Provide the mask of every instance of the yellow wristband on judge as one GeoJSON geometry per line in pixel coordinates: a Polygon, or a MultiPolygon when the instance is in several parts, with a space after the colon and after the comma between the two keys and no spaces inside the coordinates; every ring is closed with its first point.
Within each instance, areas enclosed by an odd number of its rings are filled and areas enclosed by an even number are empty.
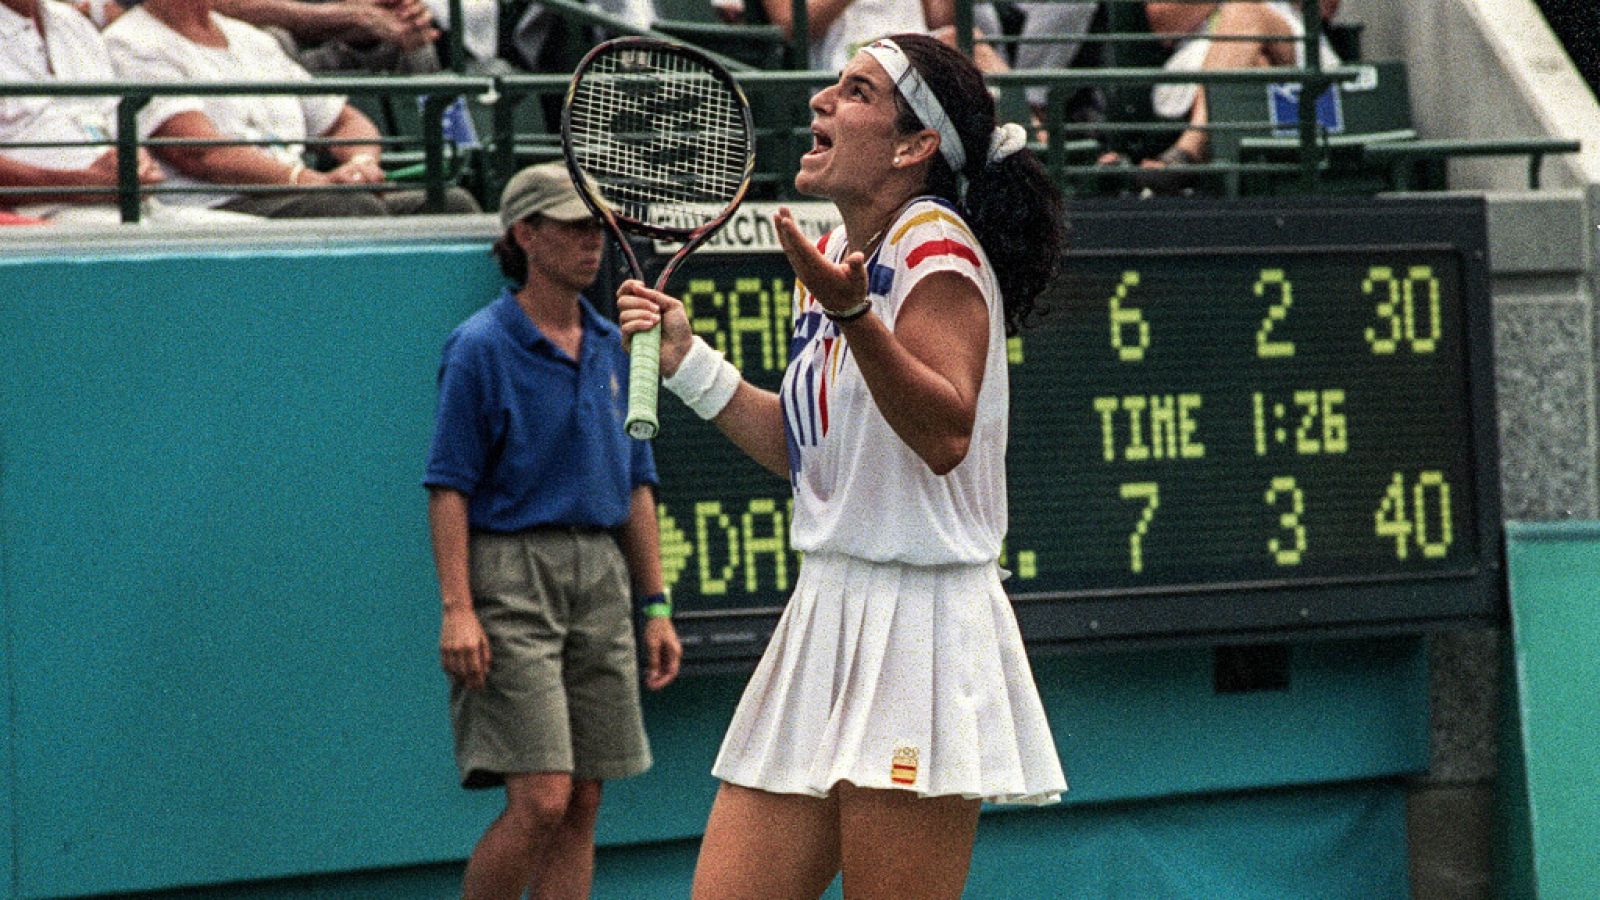
{"type": "Polygon", "coordinates": [[[672,613],[672,606],[669,593],[663,591],[642,598],[637,602],[642,613],[648,618],[670,617],[672,613]]]}

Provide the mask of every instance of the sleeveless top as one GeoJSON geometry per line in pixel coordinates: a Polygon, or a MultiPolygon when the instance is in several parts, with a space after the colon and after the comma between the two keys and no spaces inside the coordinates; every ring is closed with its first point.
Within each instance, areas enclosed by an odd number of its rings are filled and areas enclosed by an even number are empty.
{"type": "MultiPolygon", "coordinates": [[[[950,204],[935,198],[918,198],[899,214],[867,265],[871,309],[892,332],[901,304],[921,280],[936,272],[954,271],[977,285],[990,312],[988,347],[969,451],[959,466],[939,477],[895,434],[877,407],[838,326],[824,317],[816,299],[798,281],[795,288],[790,360],[780,392],[794,501],[790,542],[800,553],[837,552],[873,561],[923,565],[995,562],[1007,524],[1005,467],[1009,402],[1006,342],[1000,292],[990,264],[974,235],[950,204]]],[[[823,254],[837,261],[845,257],[846,239],[842,225],[818,242],[823,254]]]]}

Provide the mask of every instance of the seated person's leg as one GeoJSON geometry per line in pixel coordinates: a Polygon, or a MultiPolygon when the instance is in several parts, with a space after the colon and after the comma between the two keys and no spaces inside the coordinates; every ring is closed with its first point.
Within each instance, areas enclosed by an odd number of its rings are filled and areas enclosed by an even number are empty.
{"type": "MultiPolygon", "coordinates": [[[[1261,35],[1263,39],[1256,41],[1210,41],[1202,70],[1240,69],[1273,66],[1292,66],[1297,62],[1296,49],[1292,40],[1274,40],[1270,38],[1291,38],[1295,36],[1294,25],[1269,3],[1229,3],[1220,5],[1214,28],[1215,33],[1261,35]]],[[[1140,164],[1146,168],[1162,168],[1172,164],[1190,164],[1207,161],[1210,157],[1209,136],[1203,127],[1209,122],[1203,85],[1198,92],[1189,117],[1189,126],[1165,152],[1140,164]]]]}
{"type": "MultiPolygon", "coordinates": [[[[421,190],[387,192],[381,195],[388,214],[401,215],[426,214],[426,192],[421,190]]],[[[470,193],[459,187],[450,187],[445,192],[443,214],[473,214],[481,212],[481,208],[470,193]]]]}
{"type": "Polygon", "coordinates": [[[223,210],[261,216],[268,218],[376,217],[389,216],[388,207],[376,194],[362,192],[304,191],[306,192],[242,195],[218,207],[223,210]]]}

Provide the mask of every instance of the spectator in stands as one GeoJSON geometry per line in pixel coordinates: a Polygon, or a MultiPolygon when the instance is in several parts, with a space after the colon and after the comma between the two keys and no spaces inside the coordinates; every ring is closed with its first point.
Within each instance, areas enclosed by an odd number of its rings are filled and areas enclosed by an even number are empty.
{"type": "MultiPolygon", "coordinates": [[[[523,68],[537,72],[561,71],[569,73],[588,47],[567,47],[567,29],[561,26],[560,14],[535,2],[528,5],[513,27],[509,40],[513,62],[523,68]]],[[[651,28],[657,17],[653,0],[589,0],[598,11],[621,20],[633,28],[642,29],[651,28]]],[[[587,29],[590,42],[597,42],[611,35],[601,29],[587,29]]]]}
{"type": "Polygon", "coordinates": [[[420,0],[213,0],[214,11],[270,31],[303,68],[317,73],[358,72],[377,74],[416,74],[438,72],[441,66],[433,43],[441,34],[428,7],[420,0]]]}
{"type": "MultiPolygon", "coordinates": [[[[1149,2],[1145,8],[1152,32],[1195,35],[1179,43],[1165,65],[1169,70],[1183,71],[1305,65],[1305,50],[1303,39],[1305,31],[1300,2],[1214,3],[1149,2]],[[1261,35],[1260,41],[1213,41],[1203,36],[1209,33],[1233,35],[1261,35]]],[[[1209,136],[1204,129],[1208,119],[1203,89],[1194,84],[1157,85],[1152,96],[1155,113],[1166,118],[1187,118],[1190,125],[1166,151],[1140,164],[1146,169],[1161,169],[1173,164],[1197,164],[1210,160],[1209,136]]],[[[1338,65],[1339,59],[1324,36],[1319,59],[1323,66],[1338,65]]],[[[1319,0],[1323,20],[1332,19],[1341,0],[1319,0]]],[[[1152,186],[1166,186],[1159,178],[1152,186]]]]}
{"type": "MultiPolygon", "coordinates": [[[[1101,4],[1095,2],[1057,2],[1030,2],[1013,4],[1014,14],[1021,18],[1020,27],[1013,24],[1013,32],[1024,38],[1039,38],[1088,33],[1101,4]]],[[[1011,68],[1019,70],[1068,68],[1077,61],[1083,42],[1079,40],[1054,40],[1050,41],[1025,41],[1005,50],[1000,68],[988,63],[975,51],[975,61],[986,74],[1011,68]]],[[[1069,120],[1081,120],[1091,112],[1097,120],[1102,112],[1098,88],[1084,87],[1073,91],[1067,105],[1069,120]]],[[[1006,33],[994,4],[982,4],[974,8],[975,23],[980,33],[999,36],[1006,33]]],[[[1044,86],[1030,86],[1025,91],[1034,126],[1039,127],[1044,123],[1049,92],[1044,86]]],[[[1048,139],[1048,129],[1042,129],[1035,135],[1040,142],[1048,139]]]]}
{"type": "MultiPolygon", "coordinates": [[[[884,35],[905,32],[926,33],[952,25],[954,17],[953,0],[807,0],[808,32],[810,43],[810,69],[834,72],[841,71],[860,47],[884,35]]],[[[793,9],[791,0],[759,0],[764,17],[787,34],[792,33],[793,9]]],[[[715,8],[724,19],[737,22],[749,0],[736,5],[720,4],[715,8]]],[[[941,39],[953,46],[953,30],[941,39]]]]}
{"type": "MultiPolygon", "coordinates": [[[[1013,5],[1023,19],[1017,36],[1029,38],[1088,33],[1099,6],[1098,2],[1024,2],[1013,5]]],[[[1073,64],[1082,45],[1080,40],[1020,42],[1009,59],[1009,66],[1018,70],[1067,68],[1073,64]]],[[[990,35],[1001,35],[1003,30],[993,3],[974,7],[975,22],[981,31],[990,35]]],[[[1028,88],[1029,103],[1036,107],[1042,107],[1046,100],[1046,90],[1042,88],[1028,88]]]]}
{"type": "MultiPolygon", "coordinates": [[[[570,73],[590,46],[613,35],[607,29],[587,28],[579,30],[580,46],[572,46],[572,30],[563,25],[561,15],[537,2],[529,3],[512,28],[503,48],[511,64],[529,71],[570,73]]],[[[654,24],[656,16],[653,0],[587,0],[599,11],[621,20],[633,28],[646,29],[654,24]]],[[[557,129],[561,120],[562,95],[547,92],[540,96],[539,101],[544,121],[557,129]]]]}
{"type": "Polygon", "coordinates": [[[460,0],[463,21],[459,26],[451,20],[449,0],[422,0],[438,26],[445,32],[434,44],[441,49],[441,57],[447,49],[446,34],[460,29],[465,60],[461,70],[471,74],[514,74],[515,68],[500,58],[500,0],[460,0]]]}
{"type": "MultiPolygon", "coordinates": [[[[340,97],[324,95],[296,96],[222,96],[199,98],[197,108],[176,112],[158,108],[143,116],[156,137],[204,140],[271,141],[263,144],[231,144],[163,147],[154,152],[172,183],[181,185],[246,184],[293,186],[374,184],[385,181],[377,130],[370,120],[340,97]],[[330,144],[325,150],[335,165],[326,173],[310,166],[303,152],[303,142],[310,136],[357,142],[330,144]]],[[[312,76],[293,61],[271,37],[256,27],[212,12],[208,0],[147,0],[115,21],[105,32],[119,76],[134,81],[312,81],[312,76]]],[[[425,194],[417,190],[397,191],[315,191],[248,194],[225,192],[179,195],[189,204],[275,217],[376,216],[423,212],[425,194]]],[[[477,212],[478,206],[466,192],[451,187],[444,212],[477,212]]]]}
{"type": "MultiPolygon", "coordinates": [[[[44,97],[0,96],[0,187],[60,188],[59,194],[0,197],[0,206],[8,206],[19,216],[61,223],[116,223],[122,221],[113,193],[84,193],[84,189],[116,187],[118,178],[117,151],[103,144],[74,147],[11,147],[4,144],[20,142],[111,141],[116,136],[116,97],[44,97]]],[[[107,47],[93,23],[68,5],[48,0],[0,0],[0,81],[39,83],[59,81],[108,81],[116,78],[107,47]]],[[[147,198],[140,216],[152,221],[210,225],[248,222],[248,216],[176,207],[147,198]]],[[[140,150],[138,172],[140,184],[153,185],[163,181],[160,171],[146,153],[140,150]]],[[[169,114],[181,114],[196,107],[192,102],[157,99],[150,106],[169,114]]]]}

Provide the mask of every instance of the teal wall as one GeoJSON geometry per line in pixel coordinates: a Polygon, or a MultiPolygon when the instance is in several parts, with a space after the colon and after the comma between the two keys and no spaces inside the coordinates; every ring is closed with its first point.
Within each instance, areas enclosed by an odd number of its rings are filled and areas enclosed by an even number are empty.
{"type": "Polygon", "coordinates": [[[6,260],[0,270],[0,532],[4,535],[12,685],[14,880],[19,896],[43,896],[438,860],[455,855],[488,806],[453,789],[436,654],[437,618],[420,480],[439,345],[449,330],[498,286],[483,245],[419,246],[381,250],[293,249],[188,255],[6,260]]]}
{"type": "MultiPolygon", "coordinates": [[[[1355,784],[1107,805],[1067,805],[1039,811],[998,813],[986,817],[980,827],[965,895],[973,900],[1087,898],[1098,900],[1191,900],[1196,897],[1235,900],[1390,900],[1407,896],[1406,860],[1393,846],[1403,841],[1404,797],[1389,784],[1355,784]]],[[[456,895],[461,881],[461,864],[442,865],[141,895],[141,900],[337,900],[353,897],[382,897],[388,900],[429,900],[456,895]]],[[[593,894],[599,900],[653,900],[688,897],[698,844],[685,840],[600,848],[593,894]]],[[[824,897],[840,900],[838,880],[824,897]]]]}
{"type": "MultiPolygon", "coordinates": [[[[429,432],[437,351],[449,328],[490,297],[499,282],[480,242],[346,247],[309,243],[298,247],[0,259],[0,589],[9,705],[0,832],[0,897],[45,897],[387,869],[336,883],[430,884],[451,875],[497,807],[498,796],[456,789],[436,646],[437,606],[419,479],[429,432]]],[[[1173,885],[1236,870],[1245,897],[1283,884],[1249,866],[1227,865],[1231,847],[1253,860],[1278,845],[1342,864],[1342,884],[1403,886],[1404,837],[1394,776],[1427,768],[1426,664],[1419,639],[1296,644],[1286,691],[1216,695],[1209,650],[1174,649],[1037,659],[1037,673],[1073,788],[1064,808],[989,817],[974,882],[1016,868],[1055,880],[1117,849],[1153,860],[1198,860],[1168,874],[1173,885]]],[[[659,765],[646,777],[609,785],[599,831],[607,873],[650,872],[652,896],[679,896],[714,787],[707,770],[743,678],[720,675],[687,678],[646,704],[659,765]]],[[[320,882],[296,880],[256,895],[303,895],[320,882]]]]}

